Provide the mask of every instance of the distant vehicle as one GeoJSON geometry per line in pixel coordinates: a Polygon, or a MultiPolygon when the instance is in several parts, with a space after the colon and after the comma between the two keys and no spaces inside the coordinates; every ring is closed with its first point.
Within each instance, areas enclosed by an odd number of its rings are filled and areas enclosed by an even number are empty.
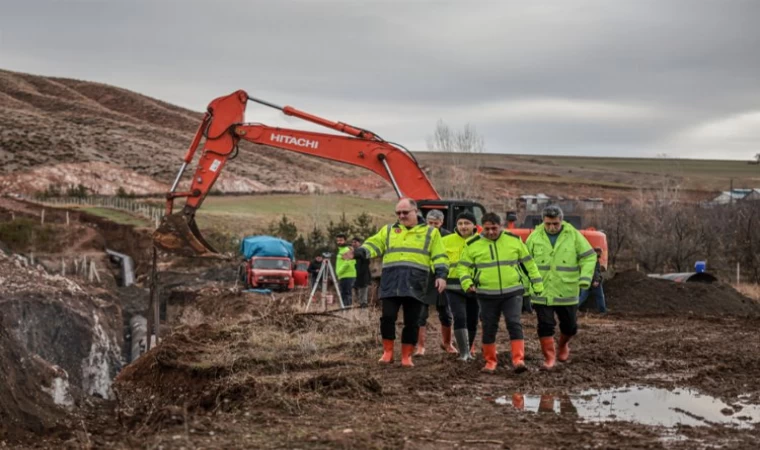
{"type": "Polygon", "coordinates": [[[296,261],[296,265],[293,271],[293,275],[295,287],[309,287],[309,275],[307,270],[311,262],[303,260],[296,261]]]}
{"type": "Polygon", "coordinates": [[[284,240],[269,236],[250,236],[243,239],[241,243],[240,251],[244,259],[241,270],[241,276],[246,288],[259,289],[270,289],[276,291],[288,291],[294,288],[294,277],[293,273],[294,259],[294,253],[292,244],[284,240]]]}

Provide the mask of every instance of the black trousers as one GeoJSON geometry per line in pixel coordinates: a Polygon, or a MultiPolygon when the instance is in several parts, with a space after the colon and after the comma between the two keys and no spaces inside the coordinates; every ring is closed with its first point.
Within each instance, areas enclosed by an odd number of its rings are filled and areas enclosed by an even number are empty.
{"type": "MultiPolygon", "coordinates": [[[[434,293],[437,295],[436,310],[437,311],[439,320],[442,326],[451,327],[452,325],[452,311],[450,307],[450,303],[446,290],[442,293],[434,293]]],[[[420,315],[419,324],[420,327],[426,326],[429,315],[429,310],[431,305],[423,304],[420,315]]]]}
{"type": "Polygon", "coordinates": [[[423,303],[414,298],[408,297],[391,297],[382,299],[382,314],[380,321],[381,335],[383,339],[396,340],[396,322],[399,310],[403,306],[404,318],[404,324],[401,339],[402,344],[409,344],[416,345],[417,343],[419,328],[419,316],[423,303]]]}
{"type": "Polygon", "coordinates": [[[339,285],[341,297],[343,301],[344,306],[347,307],[352,305],[352,294],[355,278],[344,278],[339,280],[339,285]]]}
{"type": "Polygon", "coordinates": [[[470,347],[474,341],[476,336],[478,323],[480,318],[480,306],[478,301],[474,294],[468,295],[463,292],[453,291],[447,291],[449,302],[453,316],[453,326],[454,330],[467,328],[470,347]]]}
{"type": "Polygon", "coordinates": [[[567,306],[547,306],[534,304],[533,306],[536,312],[538,323],[538,337],[549,337],[554,335],[556,325],[555,316],[559,319],[559,326],[561,333],[567,336],[572,336],[576,335],[578,330],[577,323],[577,305],[567,306]]]}
{"type": "Polygon", "coordinates": [[[491,344],[495,343],[498,328],[501,315],[503,314],[506,322],[510,340],[520,340],[524,339],[522,327],[520,320],[523,304],[522,295],[498,296],[491,297],[479,296],[478,300],[480,304],[483,329],[483,344],[491,344]]]}

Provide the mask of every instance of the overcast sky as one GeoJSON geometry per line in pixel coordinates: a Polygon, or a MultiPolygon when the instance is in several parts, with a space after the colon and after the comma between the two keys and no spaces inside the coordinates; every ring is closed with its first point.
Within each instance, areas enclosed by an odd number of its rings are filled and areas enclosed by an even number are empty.
{"type": "MultiPolygon", "coordinates": [[[[439,118],[458,129],[469,122],[484,136],[488,152],[623,156],[656,156],[664,153],[672,157],[749,159],[760,150],[760,0],[504,0],[496,2],[454,1],[352,1],[226,0],[208,1],[128,0],[0,0],[0,67],[9,70],[106,82],[202,112],[212,98],[243,88],[253,96],[368,129],[415,150],[423,150],[439,118]]],[[[264,107],[249,108],[246,120],[303,129],[313,128],[264,107]]]]}

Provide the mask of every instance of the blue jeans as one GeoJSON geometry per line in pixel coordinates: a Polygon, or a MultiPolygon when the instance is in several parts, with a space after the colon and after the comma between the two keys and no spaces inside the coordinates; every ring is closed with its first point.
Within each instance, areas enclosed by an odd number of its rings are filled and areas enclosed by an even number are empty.
{"type": "Polygon", "coordinates": [[[596,301],[597,309],[599,313],[607,313],[605,299],[602,282],[596,287],[592,287],[580,291],[579,300],[579,306],[582,305],[588,299],[589,295],[593,295],[596,301]]]}

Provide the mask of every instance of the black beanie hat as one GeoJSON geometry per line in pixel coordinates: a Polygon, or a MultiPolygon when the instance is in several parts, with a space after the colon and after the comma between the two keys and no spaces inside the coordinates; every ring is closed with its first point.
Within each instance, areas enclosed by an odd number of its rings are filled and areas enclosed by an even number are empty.
{"type": "Polygon", "coordinates": [[[457,222],[461,219],[464,219],[470,221],[473,225],[477,225],[476,219],[474,215],[474,214],[468,211],[464,211],[457,216],[456,220],[457,222]]]}

